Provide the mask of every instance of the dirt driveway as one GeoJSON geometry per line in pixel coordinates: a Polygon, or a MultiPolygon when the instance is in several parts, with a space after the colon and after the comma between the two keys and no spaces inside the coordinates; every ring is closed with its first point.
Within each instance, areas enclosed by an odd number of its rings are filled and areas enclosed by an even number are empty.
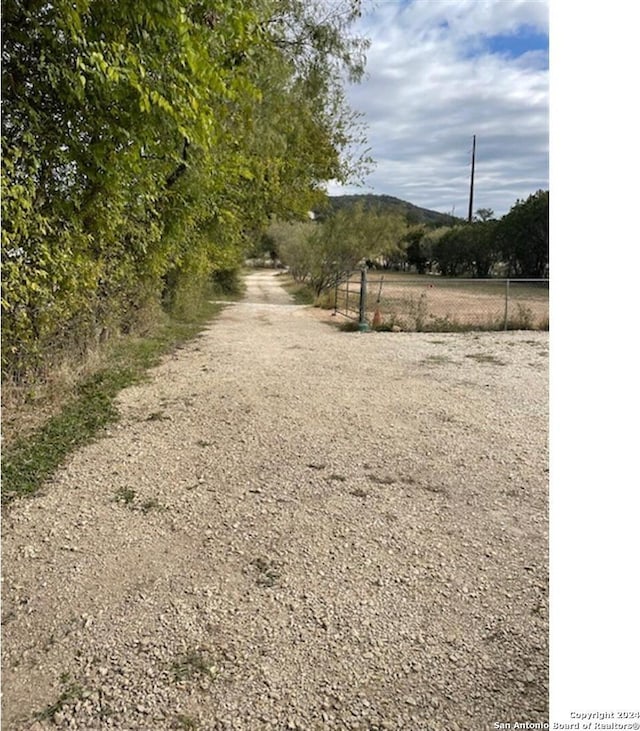
{"type": "Polygon", "coordinates": [[[548,334],[537,332],[464,334],[342,333],[323,321],[317,311],[292,305],[270,270],[249,275],[246,301],[228,307],[206,332],[151,371],[149,382],[125,390],[119,399],[121,418],[100,440],[75,454],[40,496],[13,504],[3,520],[3,729],[256,729],[409,729],[413,731],[483,731],[497,722],[547,721],[547,380],[548,334]]]}

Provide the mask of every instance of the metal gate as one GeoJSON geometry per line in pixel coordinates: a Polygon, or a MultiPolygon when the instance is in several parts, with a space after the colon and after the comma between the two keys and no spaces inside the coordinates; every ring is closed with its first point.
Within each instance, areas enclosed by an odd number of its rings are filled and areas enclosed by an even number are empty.
{"type": "Polygon", "coordinates": [[[387,330],[394,329],[410,332],[461,332],[473,330],[548,330],[549,314],[549,279],[452,278],[448,277],[402,274],[395,272],[377,273],[361,269],[336,280],[332,288],[333,315],[339,314],[357,323],[359,330],[365,331],[371,328],[387,330]]]}
{"type": "MultiPolygon", "coordinates": [[[[359,330],[369,330],[367,319],[367,298],[372,294],[376,294],[376,309],[380,301],[384,279],[384,274],[378,279],[369,280],[367,268],[355,271],[344,277],[337,279],[334,288],[334,316],[340,314],[359,323],[359,330]]],[[[376,325],[375,319],[376,315],[374,311],[373,321],[371,324],[376,325]]]]}

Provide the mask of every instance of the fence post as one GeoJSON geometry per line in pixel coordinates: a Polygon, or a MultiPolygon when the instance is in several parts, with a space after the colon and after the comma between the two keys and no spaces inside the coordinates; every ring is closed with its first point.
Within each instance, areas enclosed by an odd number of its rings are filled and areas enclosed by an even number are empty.
{"type": "Polygon", "coordinates": [[[361,271],[360,301],[359,302],[359,323],[358,328],[360,332],[366,332],[369,330],[369,326],[366,320],[366,308],[367,286],[367,269],[365,265],[361,271]]]}
{"type": "Polygon", "coordinates": [[[504,320],[504,329],[506,332],[508,325],[508,314],[509,292],[509,286],[510,280],[506,279],[505,299],[504,320]]]}
{"type": "Polygon", "coordinates": [[[334,293],[334,309],[333,316],[337,316],[338,306],[338,301],[339,281],[339,276],[336,272],[335,286],[334,293]]]}

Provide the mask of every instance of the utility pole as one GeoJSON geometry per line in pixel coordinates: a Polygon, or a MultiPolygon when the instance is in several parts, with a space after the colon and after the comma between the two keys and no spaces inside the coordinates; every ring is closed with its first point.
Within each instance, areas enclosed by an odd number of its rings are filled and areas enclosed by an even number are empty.
{"type": "Polygon", "coordinates": [[[474,183],[475,161],[476,140],[476,136],[474,134],[473,137],[472,158],[471,171],[470,194],[469,203],[468,218],[468,222],[471,223],[473,215],[473,203],[474,183]]]}

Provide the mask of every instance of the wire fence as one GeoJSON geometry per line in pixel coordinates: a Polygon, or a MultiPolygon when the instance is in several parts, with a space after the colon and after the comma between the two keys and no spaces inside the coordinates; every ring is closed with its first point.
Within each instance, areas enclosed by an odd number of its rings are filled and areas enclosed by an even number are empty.
{"type": "Polygon", "coordinates": [[[425,332],[434,331],[495,330],[547,330],[549,326],[549,279],[462,279],[394,272],[370,274],[367,270],[361,270],[338,282],[333,289],[332,301],[335,316],[341,315],[359,323],[359,329],[397,330],[425,332]]]}

